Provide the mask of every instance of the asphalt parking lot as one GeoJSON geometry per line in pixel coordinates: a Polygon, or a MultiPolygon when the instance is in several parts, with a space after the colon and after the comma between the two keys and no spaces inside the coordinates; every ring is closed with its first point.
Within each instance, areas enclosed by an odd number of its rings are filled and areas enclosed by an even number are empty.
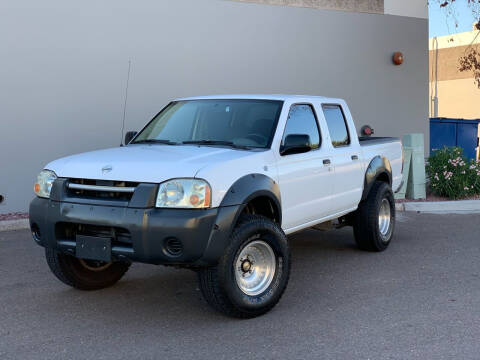
{"type": "Polygon", "coordinates": [[[328,232],[308,230],[290,237],[293,255],[292,272],[288,288],[279,305],[265,316],[250,320],[234,320],[212,312],[200,296],[195,273],[190,271],[134,264],[124,278],[114,287],[96,292],[82,292],[66,287],[51,274],[43,258],[43,249],[34,244],[28,231],[0,232],[0,359],[221,359],[478,359],[480,355],[480,215],[428,215],[405,213],[398,219],[395,239],[386,252],[378,254],[366,253],[355,249],[351,228],[328,232]]]}

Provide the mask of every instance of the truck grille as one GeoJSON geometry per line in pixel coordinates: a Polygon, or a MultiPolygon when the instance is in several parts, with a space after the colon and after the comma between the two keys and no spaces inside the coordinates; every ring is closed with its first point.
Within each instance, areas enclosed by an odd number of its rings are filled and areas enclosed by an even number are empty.
{"type": "Polygon", "coordinates": [[[115,181],[71,178],[67,184],[67,192],[70,197],[85,198],[93,198],[109,200],[129,201],[139,183],[135,182],[115,181]]]}

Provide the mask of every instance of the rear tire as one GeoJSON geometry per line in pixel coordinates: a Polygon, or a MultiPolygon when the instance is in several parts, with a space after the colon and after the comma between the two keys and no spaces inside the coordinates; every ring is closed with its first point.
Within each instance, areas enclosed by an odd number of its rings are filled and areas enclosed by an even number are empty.
{"type": "Polygon", "coordinates": [[[45,252],[46,258],[49,268],[56,277],[65,284],[80,290],[96,290],[105,288],[111,286],[121,279],[128,269],[131,264],[124,262],[117,262],[105,263],[80,259],[46,247],[45,252]]]}
{"type": "Polygon", "coordinates": [[[360,203],[354,217],[354,234],[356,242],[359,248],[368,251],[377,252],[384,251],[390,243],[393,236],[395,225],[395,204],[392,190],[387,183],[376,181],[373,185],[366,199],[360,203]]]}
{"type": "Polygon", "coordinates": [[[232,233],[229,245],[220,259],[217,266],[199,270],[199,284],[203,295],[208,304],[218,311],[226,315],[239,318],[252,318],[266,313],[278,303],[287,285],[290,271],[290,252],[287,239],[280,226],[266,217],[253,215],[244,215],[232,233]]]}

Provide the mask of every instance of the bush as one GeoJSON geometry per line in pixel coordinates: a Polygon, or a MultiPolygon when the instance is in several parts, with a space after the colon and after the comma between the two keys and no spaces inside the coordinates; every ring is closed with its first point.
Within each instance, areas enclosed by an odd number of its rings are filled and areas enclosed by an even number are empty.
{"type": "Polygon", "coordinates": [[[429,159],[426,167],[427,173],[430,179],[430,184],[431,190],[434,194],[454,199],[458,199],[480,194],[480,162],[469,161],[464,157],[462,149],[457,147],[444,147],[443,149],[435,151],[429,159]]]}

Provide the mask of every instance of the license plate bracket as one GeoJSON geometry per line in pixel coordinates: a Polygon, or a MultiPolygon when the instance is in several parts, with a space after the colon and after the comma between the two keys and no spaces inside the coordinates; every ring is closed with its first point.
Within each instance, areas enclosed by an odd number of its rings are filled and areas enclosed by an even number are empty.
{"type": "Polygon", "coordinates": [[[111,261],[111,245],[112,241],[111,238],[93,237],[94,236],[76,235],[76,257],[84,259],[95,260],[109,262],[111,261]]]}

